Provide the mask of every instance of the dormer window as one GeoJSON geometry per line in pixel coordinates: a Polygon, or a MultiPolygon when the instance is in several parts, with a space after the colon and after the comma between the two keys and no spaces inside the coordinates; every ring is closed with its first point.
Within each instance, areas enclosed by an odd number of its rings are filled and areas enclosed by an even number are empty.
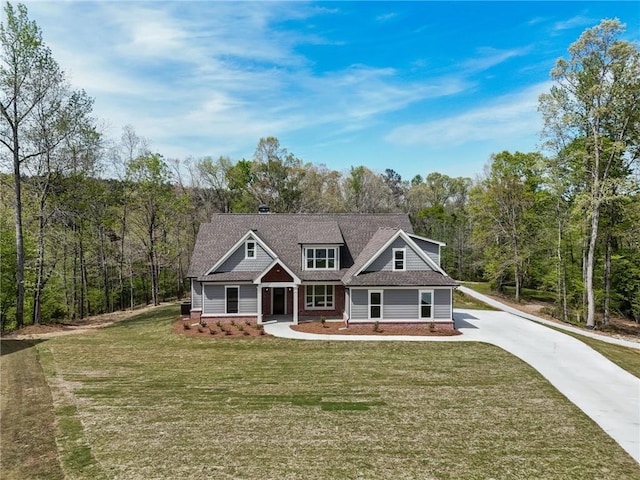
{"type": "Polygon", "coordinates": [[[336,270],[338,265],[337,256],[337,247],[305,247],[304,252],[305,270],[336,270]]]}
{"type": "Polygon", "coordinates": [[[406,270],[406,249],[402,248],[393,249],[393,271],[402,271],[406,270]]]}
{"type": "Polygon", "coordinates": [[[255,240],[250,239],[245,242],[245,258],[248,259],[255,259],[256,257],[256,244],[255,240]]]}

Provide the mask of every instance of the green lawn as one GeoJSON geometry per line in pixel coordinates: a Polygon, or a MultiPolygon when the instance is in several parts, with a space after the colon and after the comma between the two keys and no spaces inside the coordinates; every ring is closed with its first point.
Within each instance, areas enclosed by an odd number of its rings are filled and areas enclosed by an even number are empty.
{"type": "Polygon", "coordinates": [[[472,309],[483,310],[496,310],[496,309],[474,298],[469,296],[458,290],[454,290],[454,308],[472,309]]]}
{"type": "Polygon", "coordinates": [[[278,479],[462,479],[469,478],[521,479],[640,478],[640,467],[598,427],[524,362],[493,346],[478,343],[308,342],[262,337],[247,339],[194,339],[172,334],[168,328],[179,312],[176,307],[164,307],[90,334],[61,337],[37,344],[36,348],[52,391],[58,425],[57,439],[62,451],[61,462],[67,478],[278,479]]]}

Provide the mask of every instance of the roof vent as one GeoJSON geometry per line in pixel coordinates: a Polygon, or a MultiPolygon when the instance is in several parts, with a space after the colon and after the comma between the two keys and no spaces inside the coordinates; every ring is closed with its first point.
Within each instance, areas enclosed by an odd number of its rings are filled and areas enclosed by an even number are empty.
{"type": "Polygon", "coordinates": [[[258,208],[258,212],[261,214],[268,214],[270,211],[270,209],[268,205],[266,204],[260,204],[258,208]]]}

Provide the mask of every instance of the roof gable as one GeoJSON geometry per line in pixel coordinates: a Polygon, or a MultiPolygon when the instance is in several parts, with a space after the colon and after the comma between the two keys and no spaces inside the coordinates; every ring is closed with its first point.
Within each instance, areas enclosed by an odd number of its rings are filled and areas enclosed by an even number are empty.
{"type": "Polygon", "coordinates": [[[348,281],[350,277],[355,277],[362,273],[392,245],[396,239],[402,238],[408,247],[412,249],[432,270],[446,276],[448,275],[414,242],[410,235],[399,229],[394,231],[387,229],[379,229],[370,241],[366,248],[363,250],[351,269],[345,275],[344,280],[348,281]]]}
{"type": "Polygon", "coordinates": [[[302,282],[288,267],[277,260],[275,260],[272,264],[267,267],[262,273],[255,278],[254,283],[285,282],[292,282],[298,284],[302,282]]]}
{"type": "Polygon", "coordinates": [[[188,272],[188,277],[201,277],[221,265],[237,248],[241,247],[248,234],[253,233],[262,246],[299,278],[306,278],[312,274],[323,278],[328,275],[334,280],[338,281],[364,249],[380,227],[386,228],[399,229],[409,233],[413,232],[408,216],[404,214],[218,214],[213,216],[211,222],[201,225],[197,238],[188,272]],[[311,240],[314,232],[321,234],[320,241],[314,238],[311,243],[342,244],[340,250],[340,271],[328,272],[310,272],[302,270],[301,239],[305,242],[311,240]]]}
{"type": "Polygon", "coordinates": [[[254,231],[249,230],[206,272],[206,276],[217,272],[227,272],[235,269],[248,271],[261,270],[267,265],[277,258],[276,254],[260,238],[254,231]],[[237,268],[223,268],[227,262],[237,255],[244,259],[244,251],[246,240],[254,240],[264,253],[267,258],[258,263],[254,260],[250,261],[255,265],[238,267],[237,262],[231,266],[237,268]]]}

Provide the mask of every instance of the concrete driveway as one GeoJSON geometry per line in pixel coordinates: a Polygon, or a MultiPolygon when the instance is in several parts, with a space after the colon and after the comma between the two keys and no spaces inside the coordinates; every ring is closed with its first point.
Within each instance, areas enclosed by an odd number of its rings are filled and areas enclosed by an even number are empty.
{"type": "Polygon", "coordinates": [[[455,309],[454,315],[456,327],[464,334],[456,337],[367,336],[331,335],[311,335],[291,330],[288,324],[277,324],[265,325],[265,332],[277,336],[296,339],[346,341],[369,340],[376,341],[480,341],[498,346],[518,357],[540,372],[548,381],[592,419],[640,464],[640,380],[616,365],[577,339],[537,323],[507,312],[496,311],[455,309]]]}

